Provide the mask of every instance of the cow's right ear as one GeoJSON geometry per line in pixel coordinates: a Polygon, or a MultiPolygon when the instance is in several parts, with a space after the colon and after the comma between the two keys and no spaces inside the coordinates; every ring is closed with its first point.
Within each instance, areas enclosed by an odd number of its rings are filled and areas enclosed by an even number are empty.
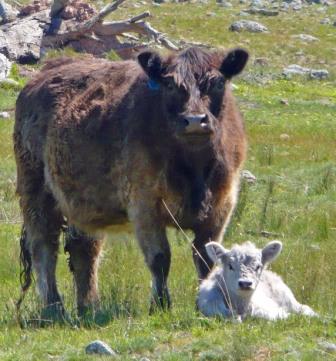
{"type": "Polygon", "coordinates": [[[223,261],[228,251],[220,244],[216,242],[210,242],[205,245],[205,246],[207,253],[211,260],[215,263],[219,261],[223,261]]]}
{"type": "Polygon", "coordinates": [[[138,55],[138,61],[141,66],[145,72],[149,77],[150,78],[154,80],[159,80],[161,77],[163,70],[163,64],[162,59],[158,53],[151,51],[144,51],[138,55]]]}

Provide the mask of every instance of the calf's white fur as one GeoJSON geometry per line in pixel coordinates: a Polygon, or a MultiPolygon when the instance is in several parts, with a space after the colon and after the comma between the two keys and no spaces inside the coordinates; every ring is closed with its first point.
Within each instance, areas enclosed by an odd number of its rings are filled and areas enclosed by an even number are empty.
{"type": "Polygon", "coordinates": [[[276,259],[282,250],[282,243],[278,241],[271,241],[262,249],[258,249],[252,242],[247,242],[241,245],[236,245],[229,251],[217,242],[211,242],[206,245],[207,252],[210,257],[217,265],[205,280],[201,283],[197,300],[198,309],[206,316],[211,317],[215,316],[244,318],[248,316],[263,318],[269,320],[285,319],[292,313],[302,314],[308,316],[318,316],[309,306],[299,303],[289,288],[277,274],[265,269],[267,265],[276,259]]]}

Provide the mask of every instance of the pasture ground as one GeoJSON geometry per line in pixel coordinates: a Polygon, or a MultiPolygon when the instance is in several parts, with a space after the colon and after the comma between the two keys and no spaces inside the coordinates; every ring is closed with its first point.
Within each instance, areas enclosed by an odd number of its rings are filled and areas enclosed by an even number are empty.
{"type": "MultiPolygon", "coordinates": [[[[322,18],[329,17],[336,21],[336,8],[313,5],[298,12],[283,13],[275,18],[248,16],[269,26],[269,34],[229,33],[228,27],[246,5],[236,5],[232,8],[220,8],[212,1],[207,4],[165,4],[155,8],[149,3],[133,9],[132,2],[112,16],[120,18],[149,8],[155,17],[151,22],[173,38],[204,42],[217,46],[244,46],[251,51],[251,61],[245,75],[235,81],[237,87],[235,91],[245,117],[250,146],[246,168],[256,175],[258,181],[253,186],[243,182],[238,207],[224,241],[225,245],[250,240],[261,246],[271,239],[280,239],[284,244],[283,253],[271,268],[281,275],[301,302],[309,304],[321,315],[320,319],[293,317],[285,321],[270,323],[260,320],[249,319],[242,324],[205,319],[195,312],[196,275],[192,262],[189,242],[176,230],[169,231],[173,257],[169,284],[173,300],[173,310],[168,313],[148,316],[150,278],[133,235],[128,233],[114,234],[108,237],[101,265],[100,284],[102,299],[102,310],[93,322],[89,320],[75,327],[70,324],[58,324],[40,327],[33,320],[38,318],[38,302],[32,288],[23,306],[24,329],[20,329],[15,319],[15,302],[19,294],[18,242],[21,219],[15,192],[15,167],[12,148],[13,120],[0,120],[0,361],[56,360],[94,360],[93,356],[86,356],[83,349],[91,340],[102,339],[120,354],[119,360],[140,360],[143,356],[153,360],[177,361],[196,360],[335,360],[336,356],[321,345],[321,341],[336,342],[336,261],[336,28],[318,23],[322,18]],[[320,81],[298,78],[286,80],[281,77],[282,67],[294,63],[315,68],[326,68],[331,72],[328,80],[320,81]],[[318,42],[304,43],[290,36],[306,32],[319,38],[318,42]],[[253,66],[254,58],[267,57],[268,66],[253,66]]],[[[60,250],[58,272],[59,286],[68,309],[75,318],[72,278],[67,268],[65,255],[60,250]]],[[[0,111],[13,111],[19,88],[0,88],[0,111]]],[[[12,76],[17,77],[15,68],[12,76]]]]}

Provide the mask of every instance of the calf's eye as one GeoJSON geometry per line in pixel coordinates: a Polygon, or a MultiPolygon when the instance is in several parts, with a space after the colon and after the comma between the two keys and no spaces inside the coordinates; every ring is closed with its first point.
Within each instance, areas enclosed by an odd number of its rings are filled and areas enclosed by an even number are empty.
{"type": "Polygon", "coordinates": [[[259,272],[261,269],[261,265],[259,265],[256,267],[256,271],[259,272]]]}

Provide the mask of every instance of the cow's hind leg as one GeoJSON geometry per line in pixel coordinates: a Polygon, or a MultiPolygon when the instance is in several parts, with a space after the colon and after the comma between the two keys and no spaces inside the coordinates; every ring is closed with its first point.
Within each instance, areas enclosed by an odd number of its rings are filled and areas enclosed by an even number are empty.
{"type": "Polygon", "coordinates": [[[65,251],[69,253],[69,266],[74,275],[75,284],[76,286],[78,314],[81,316],[94,312],[97,307],[99,302],[98,283],[98,275],[99,257],[102,246],[102,240],[97,239],[79,230],[73,226],[69,226],[66,232],[66,238],[65,251]]]}
{"type": "Polygon", "coordinates": [[[40,191],[33,194],[32,193],[21,198],[21,206],[23,211],[24,223],[20,241],[21,251],[21,258],[22,271],[21,275],[22,295],[18,303],[20,305],[23,295],[27,290],[31,282],[32,274],[32,269],[36,274],[37,286],[43,305],[42,318],[47,319],[53,319],[63,317],[64,310],[61,298],[57,288],[56,279],[55,275],[59,242],[59,236],[62,223],[62,217],[56,206],[55,201],[51,194],[44,191],[40,191]]]}

